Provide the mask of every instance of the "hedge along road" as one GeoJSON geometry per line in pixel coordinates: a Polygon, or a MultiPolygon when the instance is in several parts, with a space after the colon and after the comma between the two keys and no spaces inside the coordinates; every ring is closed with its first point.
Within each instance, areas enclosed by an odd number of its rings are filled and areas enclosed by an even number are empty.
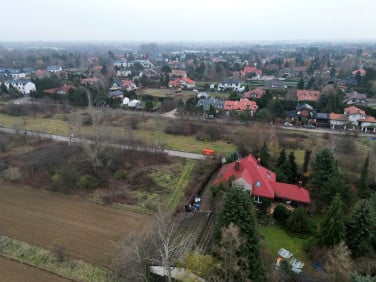
{"type": "MultiPolygon", "coordinates": [[[[16,134],[28,136],[38,137],[40,138],[51,139],[59,141],[71,143],[89,143],[94,144],[93,140],[79,138],[75,138],[71,136],[64,136],[44,133],[32,131],[21,130],[10,128],[6,128],[0,127],[0,131],[10,134],[16,134]]],[[[192,159],[197,159],[197,160],[207,158],[203,155],[199,154],[180,151],[168,150],[155,147],[149,147],[151,148],[143,147],[139,147],[121,144],[104,143],[105,146],[129,150],[134,150],[154,152],[162,152],[166,153],[171,156],[187,158],[192,159]]]]}

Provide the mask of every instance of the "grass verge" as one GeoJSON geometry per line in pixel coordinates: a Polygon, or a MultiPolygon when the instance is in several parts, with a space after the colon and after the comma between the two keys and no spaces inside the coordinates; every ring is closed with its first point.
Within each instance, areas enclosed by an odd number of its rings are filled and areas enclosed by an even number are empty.
{"type": "Polygon", "coordinates": [[[192,173],[196,163],[196,161],[192,160],[187,160],[180,177],[176,185],[177,186],[172,187],[172,190],[168,197],[167,197],[165,201],[165,205],[169,210],[173,210],[179,202],[184,193],[184,191],[189,183],[191,178],[192,173]]]}
{"type": "Polygon", "coordinates": [[[20,241],[4,236],[0,236],[0,253],[6,257],[47,271],[55,273],[65,278],[77,281],[106,281],[108,272],[106,269],[89,264],[82,261],[66,257],[59,260],[52,252],[29,244],[25,242],[20,241]]]}

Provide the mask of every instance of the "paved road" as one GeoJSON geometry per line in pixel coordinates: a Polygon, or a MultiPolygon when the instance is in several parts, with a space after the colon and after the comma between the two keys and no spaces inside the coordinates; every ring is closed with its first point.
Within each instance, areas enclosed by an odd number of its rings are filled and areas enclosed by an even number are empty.
{"type": "MultiPolygon", "coordinates": [[[[58,135],[44,133],[31,131],[0,127],[0,131],[5,133],[12,134],[18,134],[28,136],[32,136],[42,138],[51,139],[55,140],[70,143],[68,142],[77,143],[86,143],[93,144],[95,141],[91,140],[58,135]]],[[[192,159],[205,159],[204,155],[187,152],[170,150],[164,150],[162,151],[168,154],[168,155],[192,159]]],[[[154,152],[160,152],[160,148],[149,148],[126,145],[121,144],[117,144],[105,143],[106,146],[124,149],[131,150],[147,151],[154,152]]]]}

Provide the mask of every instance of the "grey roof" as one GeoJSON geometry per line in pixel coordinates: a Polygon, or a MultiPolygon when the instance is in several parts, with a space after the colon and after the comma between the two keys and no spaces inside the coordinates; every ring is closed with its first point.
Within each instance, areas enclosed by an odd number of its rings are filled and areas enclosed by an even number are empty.
{"type": "Polygon", "coordinates": [[[239,84],[240,82],[239,80],[235,79],[234,80],[231,76],[230,78],[225,79],[223,83],[226,84],[239,84]]]}
{"type": "Polygon", "coordinates": [[[317,119],[325,119],[329,120],[329,113],[317,113],[316,116],[317,119]]]}
{"type": "Polygon", "coordinates": [[[107,95],[111,97],[116,97],[123,96],[123,92],[120,90],[115,90],[117,91],[112,91],[107,95]]]}

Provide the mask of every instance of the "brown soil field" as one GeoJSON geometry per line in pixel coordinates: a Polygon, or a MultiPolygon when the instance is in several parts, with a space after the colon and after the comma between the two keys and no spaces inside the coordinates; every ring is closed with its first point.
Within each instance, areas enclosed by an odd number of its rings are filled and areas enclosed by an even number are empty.
{"type": "Polygon", "coordinates": [[[64,246],[67,255],[98,265],[110,266],[111,258],[116,254],[119,244],[130,235],[135,235],[145,232],[153,221],[150,215],[94,204],[76,196],[68,196],[27,188],[23,188],[8,184],[0,183],[0,234],[51,250],[58,246],[64,246]]]}
{"type": "Polygon", "coordinates": [[[17,262],[0,256],[0,282],[17,282],[21,281],[34,282],[66,282],[70,281],[58,276],[48,272],[32,267],[28,265],[17,262]]]}

